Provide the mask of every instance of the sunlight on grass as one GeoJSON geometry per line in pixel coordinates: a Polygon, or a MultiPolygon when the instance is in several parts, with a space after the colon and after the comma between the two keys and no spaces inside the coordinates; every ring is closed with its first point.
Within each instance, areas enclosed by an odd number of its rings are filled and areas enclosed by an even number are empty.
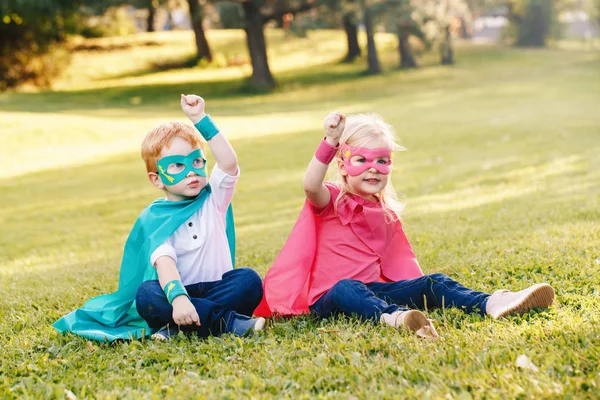
{"type": "MultiPolygon", "coordinates": [[[[197,67],[196,68],[162,72],[154,70],[153,64],[159,62],[174,61],[193,56],[195,49],[192,31],[181,31],[168,34],[164,32],[140,35],[136,42],[143,43],[148,41],[158,45],[137,47],[109,52],[96,52],[90,51],[75,53],[73,61],[63,77],[55,85],[55,89],[68,91],[104,87],[116,87],[144,85],[155,83],[168,84],[202,81],[206,82],[237,79],[249,76],[252,72],[248,52],[245,46],[245,33],[241,30],[208,31],[208,39],[212,46],[215,60],[227,63],[233,60],[243,65],[226,66],[217,69],[197,67]],[[140,71],[148,72],[138,76],[140,71]]],[[[344,57],[345,49],[340,44],[345,40],[341,31],[319,31],[309,32],[309,38],[300,38],[293,36],[287,36],[282,30],[266,30],[266,38],[268,45],[268,55],[273,73],[297,70],[300,65],[305,68],[333,63],[344,57]]],[[[385,48],[393,45],[395,38],[390,34],[378,34],[379,46],[385,48]]],[[[93,41],[101,46],[113,44],[132,43],[131,39],[121,40],[110,38],[93,41]]]]}
{"type": "Polygon", "coordinates": [[[580,156],[572,156],[563,158],[555,158],[551,162],[536,166],[531,166],[515,170],[511,170],[499,175],[487,175],[483,185],[476,180],[471,179],[464,182],[465,187],[460,189],[432,195],[420,196],[411,199],[411,212],[423,213],[432,212],[445,212],[453,210],[470,209],[494,202],[499,203],[509,199],[528,195],[535,192],[556,190],[569,192],[580,191],[584,192],[593,188],[594,183],[572,181],[569,177],[572,173],[586,170],[588,166],[584,164],[580,156]],[[490,184],[497,181],[496,185],[490,184]]]}
{"type": "MultiPolygon", "coordinates": [[[[206,67],[160,71],[152,63],[180,61],[194,54],[191,32],[173,32],[97,41],[100,45],[146,44],[112,52],[75,52],[73,64],[53,92],[0,94],[0,272],[5,290],[0,305],[0,398],[64,398],[67,389],[80,398],[187,398],[189,393],[206,398],[320,398],[594,398],[600,384],[600,290],[600,113],[600,56],[599,52],[458,46],[454,67],[441,67],[432,53],[419,58],[424,68],[413,71],[397,71],[397,53],[391,36],[379,36],[384,75],[364,76],[364,59],[348,66],[337,63],[345,51],[342,32],[310,32],[308,39],[288,38],[274,30],[268,33],[271,63],[281,87],[271,93],[243,94],[246,66],[206,67]],[[194,338],[179,336],[170,342],[135,341],[107,345],[57,333],[49,324],[93,296],[115,290],[123,244],[139,212],[161,194],[147,181],[138,148],[145,132],[159,122],[185,119],[179,108],[179,93],[198,93],[207,99],[208,109],[238,152],[242,174],[234,199],[238,245],[237,265],[254,267],[263,277],[282,247],[304,201],[301,178],[322,134],[322,118],[330,111],[377,112],[393,125],[407,150],[394,157],[393,186],[408,200],[402,223],[425,273],[443,272],[477,290],[519,289],[544,280],[556,287],[557,304],[550,309],[497,321],[452,310],[427,310],[442,337],[438,342],[421,341],[409,334],[342,317],[323,320],[307,317],[273,320],[265,333],[251,337],[194,338]],[[540,369],[538,373],[516,366],[517,357],[524,354],[540,369]]],[[[222,61],[246,56],[242,31],[209,31],[209,40],[222,61]]]]}

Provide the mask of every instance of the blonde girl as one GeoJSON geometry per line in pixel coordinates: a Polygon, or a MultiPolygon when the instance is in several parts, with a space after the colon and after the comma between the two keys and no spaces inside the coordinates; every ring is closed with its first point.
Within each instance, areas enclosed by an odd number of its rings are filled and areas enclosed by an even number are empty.
{"type": "Polygon", "coordinates": [[[392,127],[376,114],[345,115],[333,111],[324,119],[325,135],[308,166],[303,180],[306,202],[298,220],[287,241],[264,280],[264,298],[255,313],[260,316],[305,314],[312,311],[323,318],[340,313],[414,332],[421,337],[438,337],[431,321],[419,310],[438,307],[457,307],[468,313],[478,313],[498,318],[514,313],[523,313],[534,307],[548,307],[553,301],[554,291],[548,284],[537,284],[519,292],[497,291],[492,295],[467,288],[445,275],[438,273],[424,276],[403,230],[398,216],[402,209],[390,181],[395,151],[404,149],[396,143],[392,127]],[[337,182],[323,182],[331,161],[337,169],[337,182]]]}

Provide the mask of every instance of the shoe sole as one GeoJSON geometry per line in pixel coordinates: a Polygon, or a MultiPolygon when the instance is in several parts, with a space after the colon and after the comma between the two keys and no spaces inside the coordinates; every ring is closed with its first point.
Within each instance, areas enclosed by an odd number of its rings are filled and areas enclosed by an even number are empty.
{"type": "Polygon", "coordinates": [[[537,284],[532,286],[531,290],[520,302],[505,310],[495,317],[497,320],[511,314],[521,314],[529,312],[533,308],[548,308],[553,302],[555,294],[553,288],[547,284],[537,284]]]}
{"type": "Polygon", "coordinates": [[[402,324],[405,328],[410,330],[416,333],[416,335],[422,338],[430,338],[435,339],[439,337],[433,325],[429,319],[421,312],[417,310],[406,311],[402,324]]]}
{"type": "Polygon", "coordinates": [[[156,333],[151,335],[151,339],[157,341],[165,341],[169,339],[167,338],[161,334],[156,333]]]}
{"type": "Polygon", "coordinates": [[[408,329],[415,332],[424,327],[429,326],[429,321],[425,315],[421,312],[417,310],[413,310],[404,312],[404,318],[402,322],[403,326],[408,329]]]}

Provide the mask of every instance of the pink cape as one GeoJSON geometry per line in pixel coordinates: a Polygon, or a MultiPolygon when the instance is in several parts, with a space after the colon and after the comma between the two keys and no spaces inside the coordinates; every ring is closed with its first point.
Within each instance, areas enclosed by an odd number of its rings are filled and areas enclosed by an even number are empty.
{"type": "MultiPolygon", "coordinates": [[[[321,224],[321,219],[317,215],[312,205],[307,200],[304,205],[297,221],[280,253],[269,270],[264,280],[264,294],[261,302],[253,314],[259,316],[268,317],[274,314],[279,315],[297,315],[309,313],[308,295],[310,279],[315,257],[321,224]]],[[[385,253],[380,256],[382,279],[388,282],[417,278],[423,275],[415,256],[399,221],[395,221],[395,233],[385,246],[385,253]]],[[[362,240],[369,246],[369,239],[373,239],[374,228],[366,223],[359,224],[354,222],[360,219],[361,207],[351,200],[342,202],[338,206],[338,215],[343,224],[350,224],[352,229],[357,236],[357,240],[362,240]]],[[[332,185],[327,185],[332,197],[332,202],[339,194],[339,189],[332,185]]],[[[327,268],[335,269],[336,265],[332,265],[327,268]]],[[[337,282],[329,282],[332,286],[337,282]]]]}

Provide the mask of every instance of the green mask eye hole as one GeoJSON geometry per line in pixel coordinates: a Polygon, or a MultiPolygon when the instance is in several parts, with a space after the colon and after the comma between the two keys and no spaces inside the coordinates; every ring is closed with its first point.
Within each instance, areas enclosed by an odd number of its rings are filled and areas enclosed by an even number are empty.
{"type": "Polygon", "coordinates": [[[182,155],[174,155],[164,157],[157,162],[157,169],[162,182],[166,185],[175,185],[182,181],[190,172],[194,172],[199,176],[206,177],[206,165],[201,149],[196,149],[186,156],[182,155]]]}

